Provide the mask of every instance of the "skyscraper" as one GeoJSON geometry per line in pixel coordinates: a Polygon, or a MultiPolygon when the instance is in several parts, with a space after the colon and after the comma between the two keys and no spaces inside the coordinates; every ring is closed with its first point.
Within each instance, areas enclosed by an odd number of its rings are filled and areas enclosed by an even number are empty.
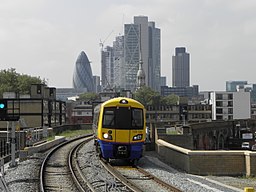
{"type": "Polygon", "coordinates": [[[101,57],[102,61],[101,70],[102,90],[107,89],[113,88],[114,74],[113,57],[113,47],[108,46],[103,50],[101,52],[101,57]]]}
{"type": "Polygon", "coordinates": [[[125,79],[124,80],[125,83],[124,88],[130,90],[134,91],[136,87],[136,82],[137,74],[139,67],[139,39],[140,41],[139,32],[139,26],[134,24],[125,24],[124,27],[124,74],[123,74],[125,79]]]}
{"type": "Polygon", "coordinates": [[[114,42],[113,43],[113,63],[114,71],[113,69],[114,77],[114,87],[119,88],[124,88],[125,81],[123,80],[125,79],[123,73],[124,75],[124,37],[123,35],[121,36],[117,36],[114,42]]]}
{"type": "Polygon", "coordinates": [[[136,81],[136,75],[139,69],[139,52],[141,49],[141,55],[143,63],[142,67],[145,74],[145,85],[155,90],[160,92],[160,61],[161,63],[160,56],[160,29],[156,28],[154,22],[149,22],[147,16],[134,16],[134,24],[125,24],[124,43],[124,55],[125,75],[126,89],[134,90],[136,81]]]}
{"type": "Polygon", "coordinates": [[[101,90],[100,80],[100,76],[93,76],[94,86],[94,91],[95,93],[99,93],[101,90]]]}
{"type": "Polygon", "coordinates": [[[176,55],[172,56],[172,86],[175,87],[186,87],[190,86],[190,66],[189,53],[186,53],[186,48],[184,47],[176,47],[175,50],[175,54],[176,55]]]}
{"type": "Polygon", "coordinates": [[[160,88],[161,68],[161,46],[160,41],[161,43],[161,38],[160,29],[156,28],[155,26],[155,22],[149,22],[149,56],[148,63],[149,73],[148,71],[149,87],[150,87],[156,91],[160,92],[160,88]]]}
{"type": "MultiPolygon", "coordinates": [[[[146,86],[149,86],[149,61],[148,63],[149,57],[149,28],[148,17],[146,16],[134,16],[134,24],[138,26],[139,30],[139,44],[141,52],[141,55],[143,63],[142,67],[146,75],[145,78],[145,82],[146,86]]],[[[139,67],[139,63],[140,62],[136,63],[139,67]]]]}
{"type": "Polygon", "coordinates": [[[76,61],[73,76],[73,88],[77,89],[81,89],[86,88],[88,92],[93,92],[94,90],[94,86],[92,72],[89,60],[88,60],[87,56],[83,50],[79,55],[76,61]]]}
{"type": "Polygon", "coordinates": [[[134,24],[124,24],[124,35],[116,37],[115,41],[113,43],[113,48],[110,55],[110,51],[102,51],[102,83],[103,87],[107,85],[107,83],[113,88],[121,88],[133,91],[135,91],[136,87],[137,71],[138,73],[140,60],[139,56],[139,52],[141,49],[141,55],[143,63],[142,67],[145,74],[145,85],[155,90],[160,92],[160,49],[160,29],[156,28],[154,22],[149,22],[147,16],[134,16],[134,24]],[[113,73],[108,73],[108,71],[113,71],[113,73]],[[104,81],[108,79],[108,82],[104,81]]]}

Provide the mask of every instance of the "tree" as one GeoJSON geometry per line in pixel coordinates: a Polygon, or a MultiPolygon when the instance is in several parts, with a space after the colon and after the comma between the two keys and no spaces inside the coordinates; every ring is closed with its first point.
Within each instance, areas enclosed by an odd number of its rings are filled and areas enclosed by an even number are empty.
{"type": "Polygon", "coordinates": [[[4,92],[9,92],[14,91],[12,92],[17,92],[17,86],[18,82],[17,78],[18,74],[16,73],[15,69],[11,68],[12,69],[5,70],[1,70],[0,73],[0,90],[1,94],[4,92]]]}
{"type": "Polygon", "coordinates": [[[21,94],[28,94],[30,91],[31,84],[45,84],[46,86],[46,80],[44,79],[42,80],[38,77],[34,77],[24,74],[18,74],[14,68],[11,68],[6,70],[5,69],[0,71],[0,97],[2,97],[2,94],[5,92],[13,92],[21,94]]]}
{"type": "Polygon", "coordinates": [[[28,75],[19,75],[17,79],[18,79],[18,91],[21,93],[25,94],[29,94],[30,90],[31,84],[46,84],[45,80],[41,80],[37,77],[32,77],[28,75]]]}
{"type": "Polygon", "coordinates": [[[134,93],[134,98],[139,101],[145,106],[150,105],[155,105],[160,102],[160,97],[159,93],[146,86],[143,86],[134,93]]]}
{"type": "Polygon", "coordinates": [[[162,97],[161,102],[162,105],[173,105],[178,104],[179,98],[180,97],[174,94],[172,94],[167,96],[162,97]]]}

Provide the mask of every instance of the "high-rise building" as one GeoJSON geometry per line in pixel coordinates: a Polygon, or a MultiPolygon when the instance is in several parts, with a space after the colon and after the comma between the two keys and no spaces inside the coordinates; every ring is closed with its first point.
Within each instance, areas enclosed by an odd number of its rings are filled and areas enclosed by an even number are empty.
{"type": "Polygon", "coordinates": [[[97,93],[101,92],[100,77],[101,76],[93,76],[94,86],[94,92],[97,93]]]}
{"type": "Polygon", "coordinates": [[[134,16],[134,24],[125,24],[124,41],[124,50],[125,86],[126,89],[134,90],[136,82],[136,75],[139,69],[139,52],[141,49],[141,55],[143,63],[142,67],[145,74],[145,85],[155,90],[160,92],[160,61],[161,63],[160,56],[160,29],[156,28],[154,22],[149,22],[147,16],[134,16]]]}
{"type": "MultiPolygon", "coordinates": [[[[138,36],[139,38],[139,47],[140,47],[138,51],[141,51],[141,58],[143,62],[143,64],[142,66],[144,71],[146,75],[145,78],[145,82],[146,86],[149,86],[149,48],[149,28],[148,17],[146,16],[134,16],[134,24],[138,26],[139,32],[138,36]]],[[[139,69],[139,62],[135,64],[138,66],[139,69]]],[[[136,72],[137,73],[138,69],[136,72]]]]}
{"type": "Polygon", "coordinates": [[[161,48],[161,38],[160,29],[156,28],[155,26],[155,22],[149,22],[149,52],[148,67],[149,71],[148,73],[149,87],[150,87],[154,90],[160,92],[160,88],[161,80],[160,81],[161,75],[161,54],[160,56],[161,48]]]}
{"type": "Polygon", "coordinates": [[[186,87],[190,86],[190,64],[189,53],[186,52],[186,48],[184,47],[177,47],[175,50],[175,54],[176,55],[172,56],[172,86],[175,87],[186,87]]]}
{"type": "Polygon", "coordinates": [[[113,88],[114,76],[113,56],[113,47],[108,46],[104,48],[105,49],[101,51],[101,58],[102,60],[101,71],[102,89],[109,89],[113,88]]]}
{"type": "Polygon", "coordinates": [[[113,84],[115,88],[122,88],[125,86],[125,82],[124,79],[125,79],[123,74],[125,73],[124,70],[124,36],[117,36],[114,42],[113,43],[113,63],[114,71],[113,69],[114,80],[113,84]]]}
{"type": "Polygon", "coordinates": [[[86,88],[88,92],[93,92],[94,90],[94,86],[92,72],[90,63],[87,56],[83,50],[79,55],[76,61],[73,76],[73,88],[78,89],[82,89],[86,88]]]}
{"type": "Polygon", "coordinates": [[[160,79],[160,88],[162,86],[166,86],[167,85],[166,81],[167,83],[166,76],[161,76],[160,79]]]}
{"type": "Polygon", "coordinates": [[[112,49],[108,48],[102,51],[102,84],[103,88],[108,86],[112,88],[119,88],[134,91],[136,90],[136,85],[137,73],[139,69],[139,52],[141,49],[141,53],[143,64],[142,66],[145,73],[145,85],[155,90],[160,92],[160,29],[156,28],[154,22],[149,22],[147,16],[134,16],[134,24],[124,24],[124,35],[116,37],[115,42],[114,40],[112,49]]]}
{"type": "Polygon", "coordinates": [[[136,88],[136,84],[137,72],[139,68],[139,39],[140,41],[139,34],[139,26],[134,24],[125,24],[124,27],[124,75],[123,73],[124,79],[124,83],[125,83],[124,87],[125,89],[134,91],[136,88]]]}

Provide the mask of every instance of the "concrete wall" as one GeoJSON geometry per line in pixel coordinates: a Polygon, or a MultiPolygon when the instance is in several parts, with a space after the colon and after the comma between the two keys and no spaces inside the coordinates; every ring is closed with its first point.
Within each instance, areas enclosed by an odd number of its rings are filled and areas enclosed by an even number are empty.
{"type": "Polygon", "coordinates": [[[236,176],[240,175],[255,176],[256,174],[256,152],[246,151],[239,150],[235,151],[202,151],[189,150],[184,148],[173,145],[167,142],[157,138],[156,143],[156,151],[166,162],[171,164],[180,169],[192,174],[205,175],[225,175],[236,176]]]}
{"type": "Polygon", "coordinates": [[[35,153],[42,152],[43,152],[61,143],[65,141],[66,138],[63,136],[55,136],[55,139],[51,141],[44,143],[41,144],[36,146],[30,147],[26,147],[23,152],[25,151],[27,154],[27,155],[31,155],[35,153]]]}
{"type": "Polygon", "coordinates": [[[246,175],[248,176],[252,176],[250,175],[256,176],[256,152],[253,153],[249,152],[247,153],[245,153],[246,163],[246,175]]]}
{"type": "Polygon", "coordinates": [[[158,138],[163,140],[169,143],[171,143],[178,146],[183,147],[187,149],[193,149],[193,139],[192,135],[170,135],[162,134],[158,134],[158,138]]]}

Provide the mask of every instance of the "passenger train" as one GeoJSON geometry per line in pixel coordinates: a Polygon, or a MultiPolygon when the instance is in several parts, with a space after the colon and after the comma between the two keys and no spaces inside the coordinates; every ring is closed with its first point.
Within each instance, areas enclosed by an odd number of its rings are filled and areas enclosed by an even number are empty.
{"type": "Polygon", "coordinates": [[[104,102],[105,103],[100,104],[94,108],[93,129],[94,129],[95,141],[96,149],[100,156],[107,160],[112,159],[123,159],[131,161],[129,162],[134,162],[142,157],[143,150],[143,146],[145,141],[146,135],[146,112],[144,106],[139,102],[133,99],[129,98],[121,97],[117,97],[119,98],[114,98],[104,102]]]}

